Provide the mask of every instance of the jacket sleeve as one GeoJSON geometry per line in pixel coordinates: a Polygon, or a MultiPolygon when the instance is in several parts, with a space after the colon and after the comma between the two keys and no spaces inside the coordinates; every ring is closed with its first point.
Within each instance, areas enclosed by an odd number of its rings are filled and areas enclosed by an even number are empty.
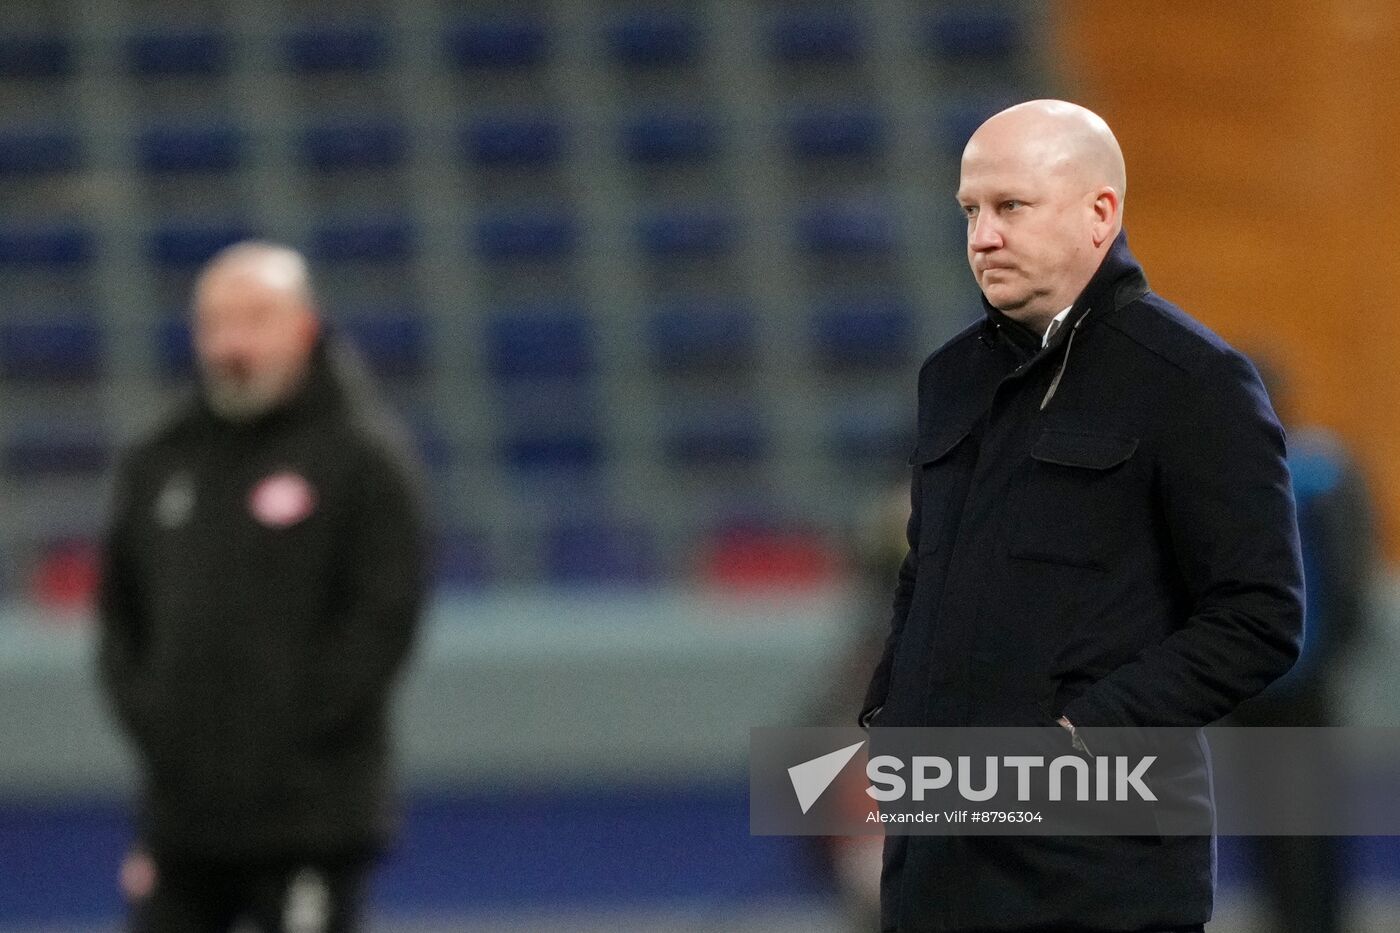
{"type": "Polygon", "coordinates": [[[356,727],[364,718],[378,715],[413,643],[423,603],[425,587],[424,532],[417,478],[404,460],[389,451],[371,447],[351,484],[353,490],[337,584],[336,608],[315,649],[311,669],[310,713],[312,731],[318,735],[356,727]]]}
{"type": "Polygon", "coordinates": [[[911,483],[911,512],[906,532],[909,549],[900,565],[894,597],[890,629],[885,641],[881,656],[873,674],[857,719],[858,725],[865,726],[886,702],[893,659],[911,604],[915,586],[921,510],[920,505],[920,467],[914,466],[911,483]]]}
{"type": "Polygon", "coordinates": [[[1298,657],[1303,623],[1303,584],[1297,525],[1283,433],[1252,365],[1239,353],[1230,350],[1214,358],[1185,391],[1185,401],[1174,408],[1159,460],[1157,478],[1168,549],[1186,594],[1184,623],[1160,643],[1149,646],[1066,705],[1063,714],[1078,727],[1115,726],[1202,726],[1219,718],[1284,674],[1298,657]]]}
{"type": "Polygon", "coordinates": [[[118,471],[108,529],[102,543],[100,578],[96,603],[98,627],[97,658],[99,682],[123,730],[141,746],[148,746],[153,725],[150,698],[151,694],[144,663],[147,644],[147,634],[135,560],[135,544],[133,540],[132,467],[124,463],[118,471]]]}

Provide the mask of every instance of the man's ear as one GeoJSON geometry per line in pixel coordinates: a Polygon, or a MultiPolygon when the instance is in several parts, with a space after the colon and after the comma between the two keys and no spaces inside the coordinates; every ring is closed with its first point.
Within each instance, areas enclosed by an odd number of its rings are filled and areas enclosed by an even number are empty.
{"type": "Polygon", "coordinates": [[[1094,246],[1099,247],[1116,235],[1121,215],[1121,197],[1115,188],[1104,186],[1096,191],[1091,207],[1093,215],[1092,232],[1094,246]]]}

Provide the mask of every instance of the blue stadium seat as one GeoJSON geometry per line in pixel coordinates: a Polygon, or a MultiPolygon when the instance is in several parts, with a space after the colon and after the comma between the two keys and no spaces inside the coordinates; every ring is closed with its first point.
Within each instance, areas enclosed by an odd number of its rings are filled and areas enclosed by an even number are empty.
{"type": "Polygon", "coordinates": [[[507,432],[503,442],[503,458],[507,467],[515,473],[530,476],[567,474],[573,476],[594,473],[602,463],[602,445],[596,433],[583,426],[555,430],[527,427],[515,427],[507,432]]]}
{"type": "Polygon", "coordinates": [[[673,10],[636,10],[617,15],[603,28],[609,57],[618,64],[634,67],[675,67],[691,63],[696,59],[700,44],[700,32],[698,24],[693,16],[673,10]]]}
{"type": "Polygon", "coordinates": [[[633,116],[622,126],[622,148],[627,158],[635,163],[649,165],[704,161],[713,157],[718,150],[719,138],[718,127],[712,118],[704,114],[670,111],[660,111],[633,116]]]}
{"type": "Polygon", "coordinates": [[[828,421],[825,445],[829,453],[845,461],[869,464],[883,464],[888,468],[898,469],[905,461],[914,443],[915,428],[913,414],[908,404],[891,404],[888,399],[863,397],[838,404],[828,421]]]}
{"type": "Polygon", "coordinates": [[[678,467],[701,468],[754,465],[764,458],[770,446],[770,440],[759,413],[742,406],[723,406],[711,405],[673,413],[664,431],[662,449],[667,460],[678,467]]]}
{"type": "Polygon", "coordinates": [[[100,429],[69,426],[56,427],[52,422],[20,426],[6,441],[4,455],[5,470],[14,479],[28,480],[54,476],[90,476],[101,473],[110,463],[112,448],[100,429]]]}
{"type": "Polygon", "coordinates": [[[56,381],[83,381],[95,379],[101,371],[103,342],[101,329],[93,320],[67,319],[41,322],[7,323],[0,326],[0,375],[9,380],[29,382],[56,381]]]}
{"type": "Polygon", "coordinates": [[[11,222],[0,227],[0,266],[71,266],[85,264],[91,260],[95,252],[93,238],[87,229],[68,224],[38,224],[31,226],[11,222]]]}
{"type": "Polygon", "coordinates": [[[284,42],[284,62],[289,69],[298,73],[374,71],[388,60],[391,48],[390,37],[382,25],[373,21],[304,23],[287,33],[284,42]]]}
{"type": "Polygon", "coordinates": [[[488,321],[486,328],[486,351],[488,370],[495,379],[503,383],[535,379],[561,379],[578,382],[593,376],[596,363],[593,345],[593,329],[590,321],[580,310],[564,307],[528,309],[494,314],[488,321]]]}
{"type": "Polygon", "coordinates": [[[77,133],[67,129],[51,127],[36,127],[14,128],[0,128],[0,175],[20,175],[70,171],[79,167],[83,160],[83,147],[77,133]]]}
{"type": "Polygon", "coordinates": [[[819,311],[811,323],[815,358],[825,366],[832,369],[901,366],[909,363],[915,340],[916,325],[912,311],[901,301],[882,296],[874,296],[870,298],[839,301],[819,311]]]}
{"type": "Polygon", "coordinates": [[[557,164],[565,151],[565,129],[559,120],[527,113],[484,117],[476,120],[464,128],[462,138],[464,152],[470,162],[484,166],[542,167],[557,164]]]}
{"type": "Polygon", "coordinates": [[[434,419],[430,411],[409,411],[405,416],[410,434],[422,463],[428,470],[440,475],[452,465],[454,458],[454,451],[452,442],[434,419]]]}
{"type": "Polygon", "coordinates": [[[866,36],[860,22],[852,12],[843,9],[818,7],[814,9],[800,9],[786,12],[774,18],[768,25],[767,36],[769,51],[775,59],[788,64],[848,64],[857,60],[865,50],[866,36]]]}
{"type": "Polygon", "coordinates": [[[993,97],[984,99],[965,99],[953,103],[942,109],[937,118],[936,142],[943,151],[951,156],[959,156],[974,131],[988,118],[1003,109],[1017,102],[1012,97],[993,97]]]}
{"type": "Polygon", "coordinates": [[[522,260],[558,260],[570,256],[578,246],[579,230],[572,216],[552,206],[510,208],[489,214],[478,221],[474,233],[476,249],[483,259],[495,262],[522,260]]]}
{"type": "Polygon", "coordinates": [[[300,137],[298,151],[301,164],[319,171],[363,168],[388,169],[402,165],[408,155],[409,139],[404,126],[396,121],[371,116],[357,119],[340,119],[315,125],[305,129],[300,137]]]}
{"type": "Polygon", "coordinates": [[[461,529],[450,529],[436,533],[433,544],[435,573],[433,578],[438,586],[451,590],[476,590],[485,587],[492,579],[492,562],[488,544],[482,535],[461,529]]]}
{"type": "Polygon", "coordinates": [[[847,107],[838,109],[804,111],[788,117],[785,129],[786,142],[790,153],[797,159],[870,157],[878,155],[887,144],[887,130],[883,117],[872,108],[847,107]]]}
{"type": "Polygon", "coordinates": [[[755,357],[756,330],[754,316],[750,310],[729,301],[679,301],[657,310],[650,316],[648,334],[652,367],[659,371],[679,372],[741,369],[751,364],[755,357]]]}
{"type": "Polygon", "coordinates": [[[74,60],[73,49],[65,38],[56,35],[0,36],[0,78],[55,78],[70,76],[74,70],[74,60]]]}
{"type": "Polygon", "coordinates": [[[645,586],[657,583],[660,568],[651,529],[634,523],[622,523],[596,519],[567,521],[549,529],[545,536],[543,562],[547,582],[562,586],[645,586]]]}
{"type": "Polygon", "coordinates": [[[804,210],[798,218],[797,229],[799,242],[808,252],[819,255],[855,255],[873,256],[887,254],[895,247],[895,231],[892,219],[877,203],[862,201],[833,201],[812,206],[804,210]]]}
{"type": "Polygon", "coordinates": [[[637,223],[637,238],[644,253],[654,257],[691,257],[723,255],[733,247],[736,236],[736,224],[734,218],[722,209],[711,207],[684,206],[654,210],[637,223]]]}
{"type": "Polygon", "coordinates": [[[254,236],[253,228],[238,221],[181,221],[162,223],[147,235],[146,254],[149,260],[158,265],[176,268],[200,265],[224,247],[254,236]]]}
{"type": "Polygon", "coordinates": [[[930,16],[927,23],[927,37],[929,48],[936,54],[948,59],[959,60],[981,59],[995,60],[1008,58],[1022,48],[1023,40],[1021,24],[1011,10],[1005,9],[982,9],[969,7],[943,11],[930,16]]]}
{"type": "Polygon", "coordinates": [[[369,216],[322,219],[311,231],[309,253],[312,259],[325,262],[368,261],[400,262],[408,260],[412,256],[415,246],[415,231],[409,219],[398,216],[369,216]]]}
{"type": "Polygon", "coordinates": [[[446,49],[449,60],[462,69],[513,69],[534,67],[543,64],[550,54],[550,44],[547,29],[543,22],[529,14],[510,15],[500,14],[490,17],[469,16],[455,23],[446,31],[446,49]]]}
{"type": "Polygon", "coordinates": [[[236,169],[244,158],[246,141],[242,131],[233,125],[220,122],[160,125],[146,128],[138,134],[136,145],[138,163],[143,170],[153,173],[174,172],[227,172],[236,169]]]}
{"type": "Polygon", "coordinates": [[[428,353],[428,322],[418,314],[398,312],[357,315],[346,323],[345,330],[375,373],[383,378],[408,378],[422,375],[426,368],[428,353]]]}
{"type": "Polygon", "coordinates": [[[154,332],[156,370],[160,377],[168,381],[184,380],[194,373],[195,364],[189,324],[184,313],[168,317],[157,324],[154,332]]]}
{"type": "Polygon", "coordinates": [[[215,76],[227,72],[231,63],[231,49],[226,35],[218,29],[206,27],[151,27],[128,38],[127,55],[130,69],[134,74],[151,77],[166,76],[215,76]]]}

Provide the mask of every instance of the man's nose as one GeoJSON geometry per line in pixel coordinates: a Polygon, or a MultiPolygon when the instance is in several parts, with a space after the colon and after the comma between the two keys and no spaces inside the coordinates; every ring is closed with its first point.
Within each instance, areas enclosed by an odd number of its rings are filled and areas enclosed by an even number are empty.
{"type": "Polygon", "coordinates": [[[994,219],[985,213],[979,212],[969,222],[968,236],[970,248],[975,251],[985,251],[998,248],[1003,244],[994,219]]]}

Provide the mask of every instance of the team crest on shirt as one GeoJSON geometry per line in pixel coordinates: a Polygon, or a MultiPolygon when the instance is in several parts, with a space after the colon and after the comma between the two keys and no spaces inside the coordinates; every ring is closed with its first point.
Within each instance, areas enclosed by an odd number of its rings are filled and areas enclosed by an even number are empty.
{"type": "Polygon", "coordinates": [[[181,470],[172,474],[161,489],[154,503],[154,515],[158,524],[166,528],[175,528],[185,524],[192,514],[195,502],[195,492],[193,478],[187,470],[181,470]]]}
{"type": "Polygon", "coordinates": [[[250,492],[248,502],[250,512],[259,523],[270,528],[278,529],[291,527],[303,521],[314,512],[316,505],[315,491],[307,479],[293,471],[281,471],[268,476],[257,483],[250,492]]]}

